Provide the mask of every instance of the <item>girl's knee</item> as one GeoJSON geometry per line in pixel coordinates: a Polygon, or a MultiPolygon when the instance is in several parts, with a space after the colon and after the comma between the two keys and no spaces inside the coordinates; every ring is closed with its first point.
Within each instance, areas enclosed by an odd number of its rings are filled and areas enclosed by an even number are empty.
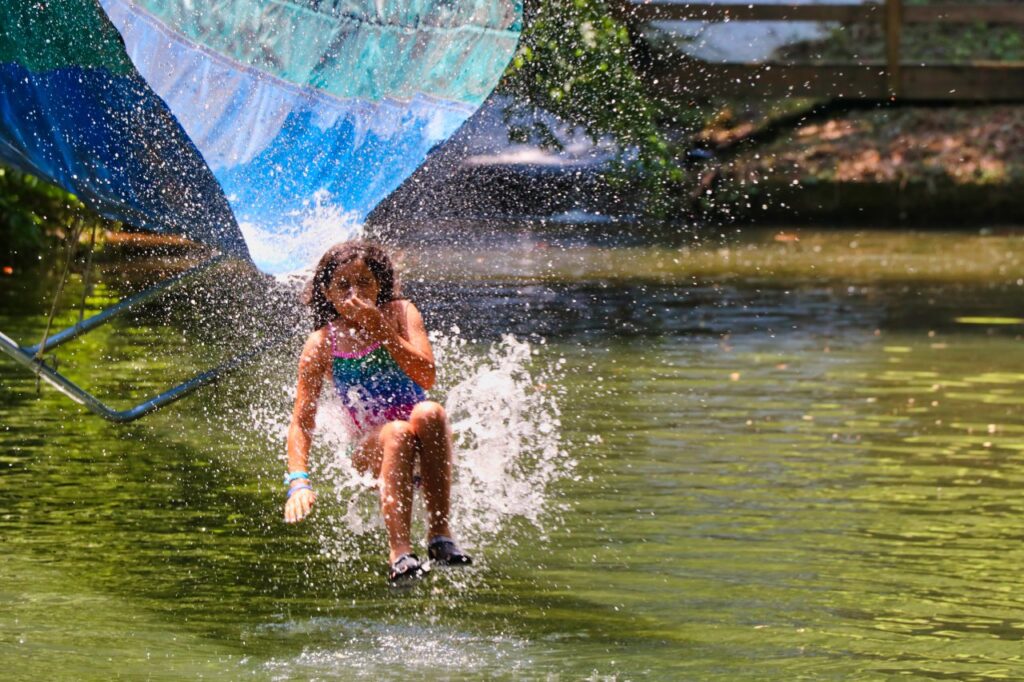
{"type": "Polygon", "coordinates": [[[409,421],[416,430],[424,427],[433,426],[446,423],[447,417],[443,406],[434,401],[425,401],[418,403],[413,409],[409,421]]]}
{"type": "Polygon", "coordinates": [[[387,445],[390,443],[394,443],[402,445],[410,444],[414,441],[415,433],[412,425],[409,421],[397,420],[388,423],[381,429],[380,436],[383,445],[387,445]]]}

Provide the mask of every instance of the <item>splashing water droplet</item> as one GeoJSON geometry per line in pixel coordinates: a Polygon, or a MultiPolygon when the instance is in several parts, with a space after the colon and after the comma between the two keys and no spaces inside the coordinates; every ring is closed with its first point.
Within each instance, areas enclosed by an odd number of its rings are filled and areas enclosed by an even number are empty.
{"type": "Polygon", "coordinates": [[[255,223],[240,220],[239,225],[253,259],[262,270],[275,273],[292,274],[312,267],[320,256],[333,244],[360,236],[364,225],[358,220],[356,212],[346,212],[332,201],[331,194],[321,189],[314,194],[307,211],[284,217],[292,219],[293,228],[287,229],[275,225],[272,231],[263,229],[255,223]]]}
{"type": "MultiPolygon", "coordinates": [[[[549,493],[551,484],[572,472],[573,462],[562,448],[558,391],[545,388],[559,386],[565,370],[553,356],[548,363],[529,343],[507,335],[489,346],[468,342],[458,334],[431,333],[438,369],[438,384],[429,397],[444,404],[453,431],[454,469],[452,496],[453,531],[467,548],[497,552],[493,539],[515,519],[523,519],[539,530],[559,521],[549,493]]],[[[384,544],[375,481],[371,474],[358,472],[349,459],[354,440],[346,414],[334,392],[325,388],[318,411],[317,428],[310,463],[319,498],[314,527],[324,554],[338,559],[358,553],[359,536],[380,531],[382,549],[384,544]]],[[[276,383],[262,396],[254,396],[249,418],[252,429],[264,435],[281,454],[282,467],[295,381],[289,375],[276,383]]],[[[417,492],[413,532],[422,534],[424,513],[421,495],[417,492]]]]}

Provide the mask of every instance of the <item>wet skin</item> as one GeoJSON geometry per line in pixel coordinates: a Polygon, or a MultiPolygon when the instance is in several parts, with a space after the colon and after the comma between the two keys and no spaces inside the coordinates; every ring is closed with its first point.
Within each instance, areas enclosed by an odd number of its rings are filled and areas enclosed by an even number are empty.
{"type": "MultiPolygon", "coordinates": [[[[448,420],[443,407],[434,401],[424,401],[415,406],[408,420],[395,420],[374,428],[362,438],[353,456],[353,463],[361,473],[371,472],[378,480],[382,514],[388,532],[390,562],[412,551],[410,531],[412,521],[413,475],[415,464],[419,463],[428,516],[429,536],[452,536],[449,524],[452,446],[448,420]]],[[[337,267],[324,295],[339,313],[337,348],[344,352],[358,353],[372,344],[381,343],[405,372],[424,389],[430,389],[434,380],[433,354],[420,314],[412,303],[402,300],[376,305],[380,289],[375,276],[361,260],[355,260],[337,267]]],[[[330,381],[331,347],[328,329],[324,327],[310,335],[301,355],[297,395],[288,441],[289,471],[306,471],[316,415],[317,402],[324,380],[330,381]]],[[[315,491],[305,488],[307,481],[297,480],[291,484],[295,490],[285,504],[285,521],[293,524],[308,516],[316,500],[315,491]]]]}

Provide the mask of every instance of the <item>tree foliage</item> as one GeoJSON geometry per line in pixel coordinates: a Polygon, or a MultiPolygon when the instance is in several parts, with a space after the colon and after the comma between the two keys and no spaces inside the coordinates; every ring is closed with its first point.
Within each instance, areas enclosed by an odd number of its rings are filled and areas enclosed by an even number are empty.
{"type": "Polygon", "coordinates": [[[650,196],[655,199],[684,178],[682,170],[676,165],[671,145],[658,124],[664,106],[649,93],[637,69],[633,45],[628,27],[613,15],[611,3],[606,0],[539,0],[526,6],[526,24],[520,45],[502,85],[522,105],[539,107],[574,125],[581,126],[594,140],[611,135],[623,150],[621,164],[656,192],[650,196]]]}
{"type": "Polygon", "coordinates": [[[0,258],[4,265],[33,258],[56,238],[65,236],[75,219],[82,218],[89,226],[95,220],[105,227],[111,227],[110,223],[89,210],[76,196],[32,175],[20,172],[0,165],[0,258]]]}

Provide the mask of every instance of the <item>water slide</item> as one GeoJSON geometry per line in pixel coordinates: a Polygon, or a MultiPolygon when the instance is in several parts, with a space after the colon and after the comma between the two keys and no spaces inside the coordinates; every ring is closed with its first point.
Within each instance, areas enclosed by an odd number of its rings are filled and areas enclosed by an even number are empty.
{"type": "Polygon", "coordinates": [[[225,0],[64,0],[48,2],[0,0],[0,162],[45,178],[74,193],[98,212],[142,229],[190,236],[232,255],[250,258],[263,271],[276,274],[308,267],[327,244],[342,238],[421,164],[430,150],[453,134],[490,93],[516,49],[523,11],[519,0],[225,0]]]}
{"type": "Polygon", "coordinates": [[[420,166],[430,150],[451,136],[490,94],[516,49],[522,18],[521,0],[183,0],[0,0],[0,162],[46,179],[73,193],[97,212],[140,229],[187,236],[218,249],[221,255],[54,334],[47,332],[38,344],[23,347],[0,331],[0,351],[94,413],[114,422],[130,422],[177,400],[247,362],[281,339],[272,339],[125,411],[110,407],[47,364],[45,354],[229,257],[249,260],[265,273],[280,274],[309,268],[327,245],[351,236],[372,209],[420,166]]]}

